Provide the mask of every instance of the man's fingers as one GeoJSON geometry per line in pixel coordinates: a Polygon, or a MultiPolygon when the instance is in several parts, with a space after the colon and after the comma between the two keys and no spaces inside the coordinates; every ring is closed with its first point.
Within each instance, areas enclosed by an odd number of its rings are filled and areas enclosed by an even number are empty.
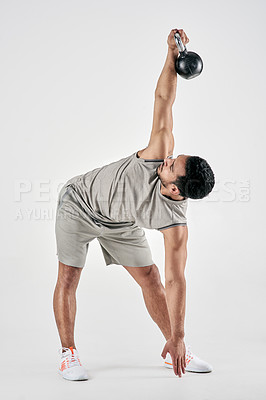
{"type": "Polygon", "coordinates": [[[173,354],[171,354],[173,369],[176,376],[178,372],[177,369],[177,359],[175,355],[173,354]]]}
{"type": "Polygon", "coordinates": [[[185,356],[183,356],[182,359],[182,369],[184,375],[185,373],[185,356]]]}
{"type": "Polygon", "coordinates": [[[181,357],[178,357],[178,374],[180,378],[181,376],[182,369],[181,366],[181,357]]]}
{"type": "Polygon", "coordinates": [[[185,44],[189,41],[186,39],[188,39],[185,33],[181,34],[183,35],[179,35],[181,36],[181,41],[182,39],[183,44],[185,44]]]}
{"type": "Polygon", "coordinates": [[[184,39],[183,43],[186,44],[189,42],[189,39],[185,33],[184,34],[184,39]]]}
{"type": "Polygon", "coordinates": [[[162,357],[165,358],[167,353],[167,350],[164,348],[161,354],[162,357]]]}
{"type": "Polygon", "coordinates": [[[186,45],[189,41],[189,39],[186,34],[183,30],[184,29],[172,29],[170,34],[174,37],[174,35],[177,31],[178,32],[180,36],[183,43],[184,44],[186,45]]]}

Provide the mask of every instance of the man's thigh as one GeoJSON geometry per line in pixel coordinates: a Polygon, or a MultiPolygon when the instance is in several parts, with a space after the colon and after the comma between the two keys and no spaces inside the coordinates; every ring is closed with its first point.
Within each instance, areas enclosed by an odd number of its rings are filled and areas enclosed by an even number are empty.
{"type": "Polygon", "coordinates": [[[89,246],[89,243],[101,234],[102,228],[97,225],[89,216],[85,214],[81,207],[76,200],[73,192],[73,188],[67,186],[60,194],[56,213],[55,230],[57,250],[58,260],[64,265],[82,268],[84,267],[89,246]]]}
{"type": "Polygon", "coordinates": [[[97,239],[101,246],[106,265],[115,264],[143,268],[154,264],[152,257],[151,250],[143,229],[135,225],[131,225],[133,226],[120,228],[119,229],[105,228],[101,234],[97,239]]]}

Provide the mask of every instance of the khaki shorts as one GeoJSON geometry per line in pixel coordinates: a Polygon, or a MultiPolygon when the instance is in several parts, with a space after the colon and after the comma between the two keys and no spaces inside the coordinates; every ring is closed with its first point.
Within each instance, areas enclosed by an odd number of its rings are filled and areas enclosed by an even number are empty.
{"type": "Polygon", "coordinates": [[[84,268],[85,263],[90,241],[96,238],[100,244],[106,265],[115,264],[136,267],[141,267],[154,264],[152,257],[150,248],[146,238],[143,229],[134,224],[124,227],[108,227],[103,225],[89,216],[79,204],[75,196],[75,192],[71,185],[65,183],[59,194],[57,205],[55,228],[58,260],[67,265],[84,268]]]}

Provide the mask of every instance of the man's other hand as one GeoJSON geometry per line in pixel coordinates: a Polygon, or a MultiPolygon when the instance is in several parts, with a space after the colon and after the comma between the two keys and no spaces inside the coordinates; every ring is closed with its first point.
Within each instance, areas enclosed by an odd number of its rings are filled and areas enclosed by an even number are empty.
{"type": "Polygon", "coordinates": [[[163,350],[161,354],[161,356],[165,359],[167,353],[169,352],[171,356],[172,359],[173,369],[176,376],[178,374],[181,379],[181,373],[185,374],[186,360],[185,361],[186,353],[186,348],[183,339],[178,339],[177,341],[173,341],[173,339],[169,339],[166,343],[163,350]]]}

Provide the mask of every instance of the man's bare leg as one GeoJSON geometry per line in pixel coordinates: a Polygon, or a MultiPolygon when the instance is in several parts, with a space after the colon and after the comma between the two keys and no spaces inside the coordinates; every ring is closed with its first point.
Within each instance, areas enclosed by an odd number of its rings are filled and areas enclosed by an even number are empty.
{"type": "Polygon", "coordinates": [[[74,340],[74,328],[76,312],[76,291],[79,281],[82,268],[79,268],[65,265],[59,261],[58,273],[58,277],[54,292],[53,301],[53,306],[55,318],[62,346],[67,347],[73,346],[73,348],[76,348],[74,340]]]}
{"type": "Polygon", "coordinates": [[[124,266],[124,267],[136,281],[140,286],[142,290],[143,295],[145,304],[150,315],[153,320],[158,326],[167,341],[171,336],[171,328],[169,316],[166,299],[165,289],[162,284],[159,271],[157,266],[154,264],[146,267],[130,267],[124,266]]]}

